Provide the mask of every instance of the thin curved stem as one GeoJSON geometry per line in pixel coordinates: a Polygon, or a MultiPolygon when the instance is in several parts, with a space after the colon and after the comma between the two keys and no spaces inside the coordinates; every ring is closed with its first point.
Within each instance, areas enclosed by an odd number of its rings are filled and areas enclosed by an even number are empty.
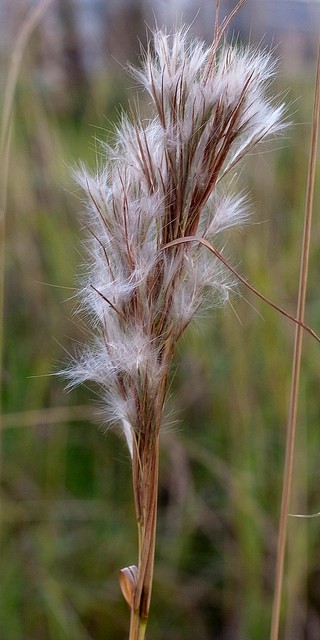
{"type": "Polygon", "coordinates": [[[185,236],[169,242],[160,248],[161,251],[179,244],[194,242],[201,244],[210,250],[235,277],[259,298],[271,307],[293,322],[302,329],[308,333],[320,343],[320,336],[316,334],[314,330],[304,323],[299,317],[295,317],[279,306],[262,294],[232,267],[219,251],[204,238],[200,236],[185,236]]]}

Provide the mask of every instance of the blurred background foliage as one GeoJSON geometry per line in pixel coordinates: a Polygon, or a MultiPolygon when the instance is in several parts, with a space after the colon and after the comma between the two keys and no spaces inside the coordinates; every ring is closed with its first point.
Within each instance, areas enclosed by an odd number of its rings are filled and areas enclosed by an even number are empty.
{"type": "MultiPolygon", "coordinates": [[[[91,0],[52,0],[25,47],[15,92],[11,125],[10,152],[2,158],[2,201],[7,193],[4,272],[5,286],[3,328],[1,463],[1,576],[0,633],[2,640],[119,640],[127,637],[129,616],[118,586],[118,569],[136,562],[137,546],[128,455],[122,442],[111,431],[104,434],[93,424],[95,391],[83,388],[66,395],[61,380],[52,375],[86,337],[85,326],[74,313],[77,278],[83,263],[82,197],[72,180],[70,168],[81,159],[93,168],[101,153],[97,139],[109,139],[120,111],[135,90],[123,67],[127,59],[136,63],[140,40],[145,42],[146,24],[192,22],[191,33],[211,39],[215,2],[166,2],[107,2],[91,0]],[[10,161],[7,181],[4,167],[10,161]]],[[[240,286],[226,309],[205,312],[183,339],[177,352],[162,438],[158,538],[153,602],[148,638],[172,640],[262,640],[269,632],[294,327],[240,286]]],[[[274,46],[281,58],[280,74],[273,92],[286,92],[292,124],[284,139],[273,142],[266,153],[254,152],[237,178],[238,187],[248,190],[253,209],[251,225],[226,237],[225,255],[259,290],[294,314],[296,300],[312,106],[317,33],[319,29],[319,2],[267,2],[249,0],[234,24],[242,39],[274,46]]],[[[317,640],[320,636],[320,519],[290,519],[281,639],[286,640],[317,640]]],[[[320,510],[319,424],[319,346],[305,337],[291,513],[314,513],[320,510]]],[[[3,0],[0,11],[2,96],[14,58],[19,32],[35,2],[3,0]]],[[[320,313],[319,266],[320,228],[318,222],[319,190],[317,186],[306,321],[319,333],[320,313]]],[[[222,18],[235,3],[222,1],[222,18]]]]}

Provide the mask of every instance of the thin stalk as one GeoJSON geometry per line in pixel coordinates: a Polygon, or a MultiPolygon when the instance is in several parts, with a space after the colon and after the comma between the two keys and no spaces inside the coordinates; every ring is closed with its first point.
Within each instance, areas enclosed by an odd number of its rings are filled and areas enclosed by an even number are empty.
{"type": "Polygon", "coordinates": [[[144,640],[145,636],[147,621],[143,621],[140,616],[139,611],[132,609],[131,612],[130,625],[129,640],[144,640]]]}
{"type": "Polygon", "coordinates": [[[142,483],[139,487],[139,493],[142,498],[142,514],[137,509],[137,515],[139,538],[139,562],[136,583],[131,605],[131,612],[129,640],[144,640],[148,621],[151,598],[154,568],[154,562],[156,535],[158,490],[159,452],[159,438],[157,435],[151,448],[147,447],[147,452],[148,460],[146,465],[141,464],[141,460],[134,461],[143,468],[144,472],[142,478],[142,483]]]}
{"type": "Polygon", "coordinates": [[[1,165],[4,169],[2,173],[0,196],[0,255],[1,259],[0,278],[0,357],[2,356],[3,340],[3,311],[4,289],[4,269],[5,247],[5,226],[7,202],[8,170],[10,147],[10,138],[15,90],[24,52],[30,38],[35,28],[36,28],[52,0],[43,0],[35,7],[29,13],[23,23],[17,37],[14,49],[13,50],[4,92],[3,105],[1,120],[0,147],[0,155],[1,165]]]}
{"type": "Polygon", "coordinates": [[[178,238],[168,243],[161,248],[161,252],[163,250],[179,244],[183,244],[193,242],[198,242],[210,250],[224,265],[236,278],[259,298],[271,307],[293,322],[302,329],[314,338],[320,343],[320,336],[310,327],[296,317],[293,316],[281,307],[263,295],[242,276],[241,276],[237,270],[232,267],[219,251],[208,242],[205,238],[198,236],[185,236],[187,237],[178,238]]]}
{"type": "Polygon", "coordinates": [[[292,369],[291,388],[289,408],[283,482],[276,564],[276,569],[270,640],[278,640],[279,635],[281,600],[282,599],[284,566],[287,537],[289,506],[291,491],[296,428],[297,410],[303,334],[302,324],[304,320],[309,258],[313,203],[318,136],[320,107],[320,46],[319,44],[316,79],[312,131],[310,149],[304,224],[297,309],[297,318],[300,324],[296,324],[294,349],[292,369]]]}
{"type": "Polygon", "coordinates": [[[66,406],[38,409],[40,410],[29,410],[18,412],[3,414],[1,428],[3,430],[7,429],[26,428],[34,426],[38,424],[51,425],[55,425],[59,423],[83,421],[93,419],[93,409],[88,405],[78,405],[74,406],[66,406]]]}
{"type": "Polygon", "coordinates": [[[52,0],[42,0],[34,7],[30,11],[27,15],[19,31],[12,54],[6,82],[4,92],[1,120],[0,143],[0,162],[2,170],[0,178],[0,476],[1,478],[2,448],[2,440],[1,436],[2,426],[2,377],[1,373],[3,366],[4,338],[4,302],[5,280],[5,253],[7,201],[8,180],[11,134],[11,129],[15,92],[24,52],[30,38],[35,28],[36,28],[52,0]]]}

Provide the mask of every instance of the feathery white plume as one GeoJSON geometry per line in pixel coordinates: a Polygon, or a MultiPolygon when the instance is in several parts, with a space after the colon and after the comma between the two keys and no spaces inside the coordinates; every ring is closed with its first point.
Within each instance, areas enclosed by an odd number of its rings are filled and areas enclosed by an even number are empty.
{"type": "Polygon", "coordinates": [[[243,221],[246,215],[245,199],[224,193],[219,183],[228,171],[258,142],[282,129],[283,105],[276,105],[265,95],[275,70],[270,55],[251,49],[243,49],[226,45],[219,50],[197,41],[189,41],[187,30],[183,29],[172,35],[160,30],[153,33],[153,43],[144,54],[142,68],[130,70],[150,96],[154,116],[145,124],[137,116],[123,117],[117,131],[114,148],[106,147],[106,163],[98,175],[92,177],[84,168],[78,179],[88,196],[88,214],[91,233],[90,266],[83,289],[83,305],[92,317],[94,336],[91,344],[85,348],[77,363],[66,371],[72,385],[88,380],[97,381],[105,401],[108,420],[120,426],[132,455],[139,442],[151,441],[158,433],[167,386],[168,371],[177,341],[204,300],[208,304],[208,287],[225,300],[228,296],[230,284],[221,263],[196,242],[181,243],[181,239],[193,236],[214,239],[221,231],[243,221]]]}

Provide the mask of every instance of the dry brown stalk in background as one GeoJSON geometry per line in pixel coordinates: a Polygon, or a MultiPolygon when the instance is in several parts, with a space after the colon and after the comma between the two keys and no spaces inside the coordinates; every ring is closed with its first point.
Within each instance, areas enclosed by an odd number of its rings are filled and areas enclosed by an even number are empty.
{"type": "Polygon", "coordinates": [[[303,329],[307,288],[308,273],[314,192],[318,142],[320,107],[320,47],[319,45],[316,76],[315,91],[309,162],[303,236],[301,258],[297,310],[297,318],[292,369],[290,402],[288,412],[288,421],[282,495],[277,554],[275,586],[270,640],[278,640],[279,634],[281,601],[283,589],[283,579],[287,534],[294,456],[296,428],[299,384],[301,364],[303,329]]]}
{"type": "MultiPolygon", "coordinates": [[[[38,4],[30,9],[27,14],[18,33],[14,47],[9,68],[4,90],[1,120],[0,143],[0,162],[1,166],[0,189],[0,479],[2,474],[2,437],[1,433],[3,424],[2,405],[2,376],[3,356],[4,334],[4,310],[6,241],[7,190],[10,153],[11,127],[11,123],[14,105],[14,98],[18,76],[24,52],[29,40],[52,1],[53,0],[41,0],[38,4]]],[[[0,531],[1,529],[1,505],[0,503],[0,531]]]]}

